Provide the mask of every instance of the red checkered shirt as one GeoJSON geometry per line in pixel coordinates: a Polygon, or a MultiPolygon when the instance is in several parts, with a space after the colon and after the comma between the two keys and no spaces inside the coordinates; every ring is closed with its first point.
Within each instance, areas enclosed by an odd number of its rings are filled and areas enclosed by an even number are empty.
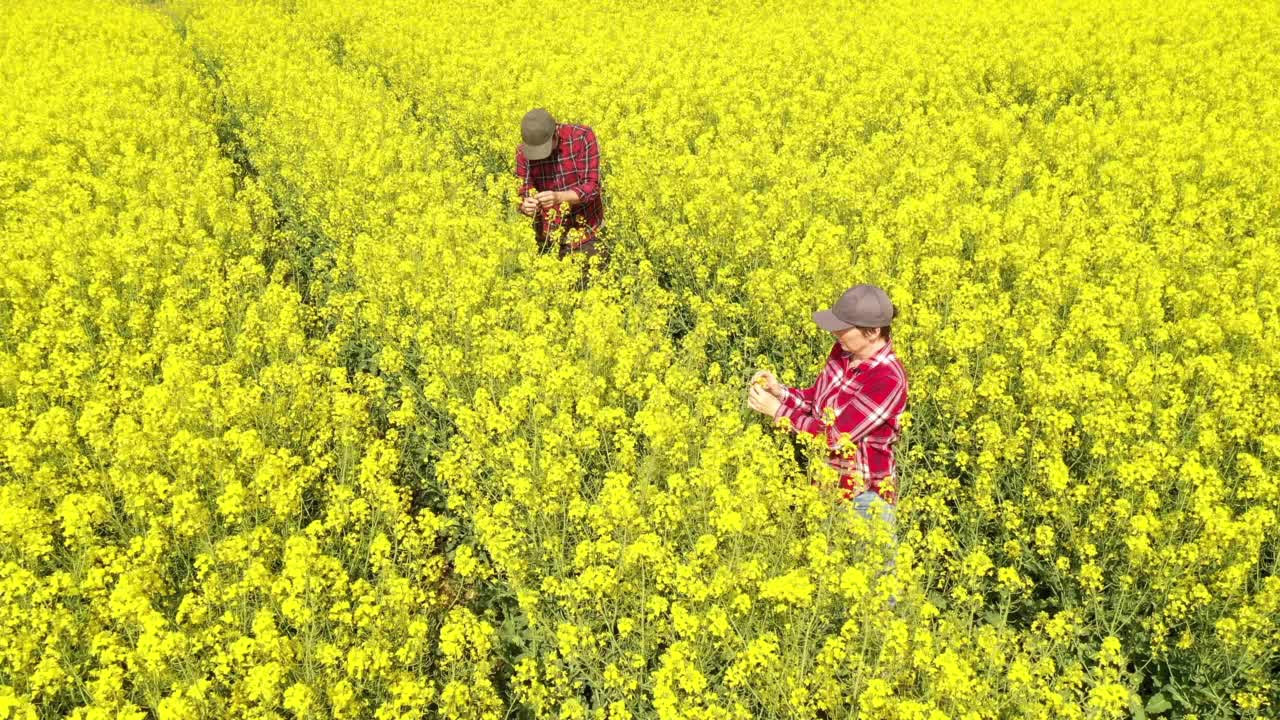
{"type": "Polygon", "coordinates": [[[899,417],[906,404],[908,386],[904,369],[889,342],[872,357],[860,362],[836,343],[814,385],[803,389],[785,387],[781,406],[774,417],[787,417],[794,431],[825,436],[831,451],[827,462],[841,474],[840,483],[849,498],[869,489],[877,492],[889,503],[897,502],[896,469],[892,447],[900,435],[899,417]]]}
{"type": "Polygon", "coordinates": [[[576,191],[581,201],[579,205],[570,206],[567,217],[561,218],[556,211],[539,210],[534,219],[535,234],[540,245],[550,236],[557,242],[565,243],[574,248],[597,237],[603,226],[604,215],[599,178],[599,148],[594,132],[587,126],[571,124],[557,124],[558,143],[551,155],[542,160],[527,161],[522,145],[516,148],[515,172],[520,181],[519,194],[523,199],[531,188],[537,191],[576,191]],[[571,243],[569,230],[573,228],[580,228],[583,232],[581,241],[571,243]]]}

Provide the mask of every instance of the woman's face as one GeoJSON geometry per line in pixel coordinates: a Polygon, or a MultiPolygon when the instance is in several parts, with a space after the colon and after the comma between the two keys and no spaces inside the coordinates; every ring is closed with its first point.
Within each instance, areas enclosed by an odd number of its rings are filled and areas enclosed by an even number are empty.
{"type": "Polygon", "coordinates": [[[832,333],[844,350],[860,358],[866,358],[869,354],[869,350],[879,341],[879,332],[874,333],[871,337],[867,337],[861,330],[854,327],[832,333]]]}

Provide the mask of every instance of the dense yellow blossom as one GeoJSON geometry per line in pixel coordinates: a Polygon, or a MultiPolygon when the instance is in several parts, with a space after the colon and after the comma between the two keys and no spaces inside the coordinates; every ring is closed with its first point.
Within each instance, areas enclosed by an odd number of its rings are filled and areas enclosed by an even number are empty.
{"type": "Polygon", "coordinates": [[[944,718],[1271,717],[1280,711],[1280,577],[1280,170],[1280,15],[1269,4],[1075,0],[1050,4],[770,2],[586,4],[301,0],[16,1],[0,35],[0,718],[944,718]],[[771,368],[790,385],[808,381],[831,342],[808,317],[855,282],[881,283],[901,308],[894,339],[910,376],[896,526],[865,522],[837,502],[823,448],[747,412],[743,394],[755,369],[771,368]],[[594,128],[601,143],[611,267],[578,292],[579,262],[537,255],[511,176],[520,115],[534,106],[594,128]]]}

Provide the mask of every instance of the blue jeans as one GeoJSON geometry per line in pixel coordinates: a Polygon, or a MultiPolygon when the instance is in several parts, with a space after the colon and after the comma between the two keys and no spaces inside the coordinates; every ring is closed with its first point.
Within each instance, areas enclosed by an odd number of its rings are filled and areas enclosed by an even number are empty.
{"type": "Polygon", "coordinates": [[[884,501],[875,491],[867,490],[851,499],[854,508],[862,517],[870,519],[873,501],[880,500],[880,517],[884,522],[892,527],[895,523],[896,517],[894,506],[884,501]]]}
{"type": "MultiPolygon", "coordinates": [[[[856,496],[850,501],[855,511],[864,518],[871,519],[874,511],[878,509],[880,518],[888,527],[893,543],[887,551],[885,567],[881,574],[892,572],[895,566],[895,560],[897,544],[896,535],[896,514],[894,506],[886,502],[874,491],[868,490],[856,496]]],[[[891,608],[896,606],[897,598],[890,596],[888,603],[891,608]]]]}

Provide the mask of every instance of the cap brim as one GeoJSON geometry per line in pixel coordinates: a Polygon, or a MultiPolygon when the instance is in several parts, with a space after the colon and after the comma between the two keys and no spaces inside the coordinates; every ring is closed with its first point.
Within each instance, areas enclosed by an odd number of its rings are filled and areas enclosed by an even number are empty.
{"type": "Polygon", "coordinates": [[[544,143],[536,145],[532,145],[527,143],[524,146],[524,153],[526,158],[530,160],[539,160],[544,159],[550,155],[555,146],[555,138],[554,135],[544,143]]]}
{"type": "Polygon", "coordinates": [[[825,310],[813,313],[813,320],[821,329],[831,332],[835,332],[847,329],[854,326],[839,319],[829,310],[825,310]]]}

